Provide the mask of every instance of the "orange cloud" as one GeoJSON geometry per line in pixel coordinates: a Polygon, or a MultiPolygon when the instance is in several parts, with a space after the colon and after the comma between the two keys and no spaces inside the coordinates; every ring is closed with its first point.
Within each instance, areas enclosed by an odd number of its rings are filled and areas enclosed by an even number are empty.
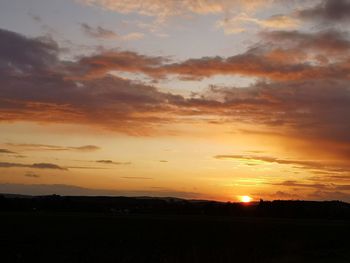
{"type": "Polygon", "coordinates": [[[304,160],[286,159],[279,158],[267,156],[261,156],[239,155],[218,155],[213,158],[220,159],[226,159],[241,160],[249,163],[251,161],[261,161],[265,163],[274,163],[284,165],[288,165],[305,170],[305,169],[309,169],[316,173],[320,171],[330,173],[334,172],[335,173],[350,173],[350,165],[346,164],[341,165],[341,164],[328,164],[323,161],[304,160]]]}
{"type": "Polygon", "coordinates": [[[242,54],[226,58],[212,58],[192,59],[184,62],[172,63],[162,57],[150,57],[131,52],[112,52],[83,57],[76,61],[63,61],[58,58],[57,45],[51,41],[27,38],[12,32],[1,30],[1,38],[11,40],[0,43],[1,66],[0,75],[0,106],[1,110],[0,121],[24,121],[83,124],[105,128],[134,135],[143,135],[156,134],[164,128],[177,123],[188,124],[222,120],[226,124],[233,124],[238,122],[271,127],[278,127],[281,134],[290,137],[313,141],[318,141],[318,145],[329,145],[323,149],[341,152],[343,156],[350,156],[350,125],[348,121],[350,112],[349,82],[350,60],[347,54],[349,42],[338,33],[332,32],[311,34],[302,34],[298,32],[285,32],[264,33],[264,38],[268,41],[278,42],[286,47],[263,44],[249,50],[242,54]],[[211,86],[206,91],[187,97],[160,90],[153,86],[105,74],[112,70],[147,74],[154,77],[178,74],[182,76],[201,77],[219,74],[243,74],[268,78],[268,82],[261,80],[249,87],[225,87],[211,86]],[[305,62],[304,52],[292,53],[304,44],[307,50],[333,54],[338,49],[331,46],[338,47],[343,56],[338,61],[321,64],[305,62]],[[326,36],[331,37],[334,42],[327,40],[326,36]],[[13,49],[19,45],[22,49],[13,49]],[[288,50],[293,51],[288,56],[288,50]],[[288,57],[294,57],[286,62],[288,57]],[[30,54],[37,54],[33,58],[30,54]]]}

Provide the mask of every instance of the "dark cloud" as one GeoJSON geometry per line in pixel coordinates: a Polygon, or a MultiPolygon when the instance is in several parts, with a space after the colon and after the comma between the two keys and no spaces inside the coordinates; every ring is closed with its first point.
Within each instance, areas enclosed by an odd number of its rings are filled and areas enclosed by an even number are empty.
{"type": "Polygon", "coordinates": [[[271,42],[271,44],[277,43],[284,48],[279,50],[280,52],[284,51],[300,55],[307,51],[316,53],[320,52],[323,54],[332,55],[336,54],[343,55],[350,51],[350,43],[348,33],[329,29],[329,30],[315,32],[311,33],[307,33],[298,31],[266,31],[259,34],[264,39],[271,42]]]}
{"type": "Polygon", "coordinates": [[[350,172],[350,165],[346,163],[347,164],[327,164],[323,161],[296,160],[294,159],[285,159],[267,156],[262,156],[240,155],[218,155],[213,158],[220,159],[227,159],[242,160],[248,163],[248,165],[250,161],[262,161],[268,163],[275,163],[285,165],[290,165],[296,168],[315,170],[316,174],[320,170],[324,172],[331,173],[333,172],[338,173],[346,173],[350,172]]]}
{"type": "MultiPolygon", "coordinates": [[[[274,193],[260,193],[254,194],[251,196],[255,196],[255,200],[263,196],[265,198],[263,199],[284,200],[303,200],[307,199],[312,200],[341,200],[349,202],[350,200],[350,193],[347,193],[343,191],[339,191],[334,189],[331,190],[322,188],[320,189],[316,188],[318,187],[307,186],[306,187],[311,189],[315,188],[317,190],[313,190],[311,193],[305,194],[299,194],[294,192],[278,191],[274,193]]],[[[306,186],[302,184],[302,187],[306,186]]]]}
{"type": "Polygon", "coordinates": [[[300,11],[299,14],[300,18],[329,22],[350,21],[350,0],[323,0],[321,3],[311,8],[300,11]]]}
{"type": "Polygon", "coordinates": [[[4,162],[0,162],[0,168],[8,168],[23,167],[27,168],[44,169],[50,169],[63,170],[67,170],[67,168],[62,167],[58,165],[50,163],[40,163],[28,164],[16,163],[4,162]]]}
{"type": "Polygon", "coordinates": [[[262,193],[252,194],[257,198],[253,198],[257,200],[262,196],[265,198],[263,199],[281,200],[291,200],[302,199],[300,195],[293,193],[291,193],[283,191],[277,191],[273,193],[262,193]]]}
{"type": "Polygon", "coordinates": [[[154,57],[142,55],[135,52],[125,51],[106,51],[101,53],[93,55],[80,58],[76,63],[72,64],[68,67],[72,74],[73,74],[72,78],[80,79],[93,78],[99,77],[104,75],[110,71],[122,71],[136,73],[141,73],[146,74],[153,77],[160,77],[164,75],[161,71],[161,66],[169,59],[162,57],[154,57]]]}
{"type": "Polygon", "coordinates": [[[35,22],[40,23],[42,22],[42,18],[38,15],[36,15],[31,13],[27,13],[29,17],[35,21],[35,22]]]}
{"type": "Polygon", "coordinates": [[[42,70],[47,70],[57,65],[59,49],[57,44],[51,39],[42,37],[40,38],[29,38],[13,32],[2,29],[0,29],[0,73],[5,73],[10,74],[14,72],[34,72],[42,70]]]}
{"type": "Polygon", "coordinates": [[[316,141],[332,151],[336,151],[344,157],[350,156],[350,123],[347,121],[350,117],[350,93],[348,87],[349,81],[331,80],[311,80],[307,81],[298,81],[279,83],[259,83],[249,88],[226,88],[214,87],[210,90],[211,96],[220,97],[223,103],[217,106],[217,114],[229,116],[241,122],[263,124],[268,127],[279,127],[278,133],[293,138],[306,139],[312,141],[316,141]]]}
{"type": "Polygon", "coordinates": [[[0,154],[18,154],[15,152],[11,151],[7,149],[0,149],[0,154]]]}
{"type": "Polygon", "coordinates": [[[308,179],[310,180],[318,182],[327,182],[331,181],[346,182],[350,182],[350,173],[346,174],[333,174],[326,171],[316,171],[315,174],[319,174],[316,176],[314,176],[308,179]]]}
{"type": "Polygon", "coordinates": [[[304,33],[297,31],[280,31],[264,32],[260,34],[264,41],[242,53],[231,57],[206,57],[174,63],[163,57],[149,57],[134,52],[118,51],[106,51],[102,53],[82,58],[68,67],[74,79],[98,78],[111,71],[121,71],[145,74],[153,78],[164,78],[170,75],[175,75],[184,80],[196,80],[217,75],[241,75],[279,80],[301,80],[317,78],[348,78],[349,74],[347,70],[348,64],[348,56],[344,56],[344,52],[350,52],[350,43],[346,33],[331,30],[313,33],[304,33]],[[330,61],[327,56],[338,56],[339,61],[330,61]],[[310,60],[318,63],[309,64],[310,60]]]}
{"type": "Polygon", "coordinates": [[[292,180],[288,180],[280,183],[268,183],[268,184],[280,186],[284,186],[292,188],[306,188],[317,189],[317,191],[350,191],[350,185],[329,183],[314,183],[300,182],[292,180]]]}
{"type": "Polygon", "coordinates": [[[87,36],[95,38],[109,39],[113,39],[118,38],[118,33],[117,35],[114,31],[100,27],[102,26],[93,27],[85,23],[82,23],[81,25],[81,29],[87,36]]]}
{"type": "Polygon", "coordinates": [[[329,189],[330,187],[333,188],[332,186],[326,184],[312,183],[303,183],[292,180],[288,180],[280,183],[268,183],[270,184],[280,186],[294,187],[300,188],[298,187],[305,188],[323,189],[329,189]]]}
{"type": "Polygon", "coordinates": [[[35,173],[30,172],[26,172],[24,175],[24,176],[32,178],[38,178],[41,176],[35,173]]]}
{"type": "Polygon", "coordinates": [[[350,57],[348,53],[349,42],[341,32],[331,31],[308,34],[295,31],[264,33],[264,41],[245,53],[226,58],[216,57],[193,59],[177,63],[170,63],[166,58],[145,56],[132,52],[106,52],[80,58],[76,61],[63,61],[57,58],[58,47],[54,44],[49,45],[41,39],[30,39],[8,31],[1,31],[2,37],[29,47],[22,49],[10,50],[2,57],[0,106],[1,112],[0,121],[26,121],[64,123],[76,123],[105,128],[134,135],[153,135],[163,131],[168,124],[216,121],[221,118],[221,123],[229,123],[242,122],[271,128],[279,127],[278,133],[284,136],[307,140],[314,140],[325,151],[336,152],[345,157],[350,157],[350,96],[349,91],[350,57]],[[248,87],[225,87],[211,86],[204,92],[187,97],[162,91],[152,86],[105,74],[111,70],[146,74],[154,77],[174,74],[198,78],[222,74],[240,74],[269,79],[265,81],[261,80],[248,87]],[[22,54],[22,50],[29,52],[39,50],[43,55],[34,57],[22,54]],[[313,51],[310,63],[302,49],[302,45],[313,51]],[[321,59],[323,54],[332,54],[332,59],[321,59]]]}
{"type": "Polygon", "coordinates": [[[81,151],[86,151],[86,152],[99,150],[100,148],[100,147],[93,145],[83,145],[85,146],[72,147],[68,147],[68,149],[76,150],[81,151]]]}
{"type": "Polygon", "coordinates": [[[132,163],[130,162],[117,162],[110,160],[98,160],[95,162],[100,163],[107,164],[122,165],[128,165],[132,163]]]}
{"type": "MultiPolygon", "coordinates": [[[[33,53],[38,49],[42,54],[37,54],[33,57],[26,54],[18,54],[28,50],[20,48],[12,50],[4,50],[0,51],[2,69],[0,73],[1,85],[0,107],[1,111],[0,120],[27,121],[88,124],[95,126],[103,126],[110,129],[115,129],[134,134],[145,134],[145,128],[152,129],[153,124],[157,125],[161,122],[167,122],[169,119],[166,113],[174,110],[171,101],[182,100],[181,96],[160,92],[155,87],[135,83],[118,77],[106,76],[95,79],[88,79],[77,81],[72,79],[78,72],[96,66],[100,69],[98,62],[90,62],[99,58],[95,56],[80,60],[76,63],[61,61],[55,56],[57,49],[53,46],[51,51],[49,46],[40,39],[29,39],[14,33],[6,31],[1,31],[4,42],[18,42],[23,45],[28,42],[30,46],[28,53],[33,53]],[[42,60],[46,57],[51,58],[56,63],[49,63],[51,67],[43,67],[49,59],[42,60]],[[32,61],[38,57],[38,61],[32,61]]],[[[131,52],[125,52],[113,57],[111,63],[119,64],[123,68],[143,67],[145,63],[155,63],[160,59],[139,56],[131,52]]],[[[0,44],[0,50],[5,45],[0,44]]],[[[11,46],[16,48],[16,43],[11,46]]]]}

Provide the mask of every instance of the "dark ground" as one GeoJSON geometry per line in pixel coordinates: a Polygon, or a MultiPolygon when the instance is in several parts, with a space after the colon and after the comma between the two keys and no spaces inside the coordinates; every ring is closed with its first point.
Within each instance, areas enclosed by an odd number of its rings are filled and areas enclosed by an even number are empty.
{"type": "Polygon", "coordinates": [[[13,212],[0,212],[0,262],[65,262],[145,262],[156,263],[160,262],[197,263],[213,263],[228,262],[249,263],[253,262],[290,263],[326,263],[350,262],[350,221],[334,219],[289,219],[221,216],[215,215],[151,215],[147,214],[121,215],[109,215],[100,213],[64,212],[13,212]]]}

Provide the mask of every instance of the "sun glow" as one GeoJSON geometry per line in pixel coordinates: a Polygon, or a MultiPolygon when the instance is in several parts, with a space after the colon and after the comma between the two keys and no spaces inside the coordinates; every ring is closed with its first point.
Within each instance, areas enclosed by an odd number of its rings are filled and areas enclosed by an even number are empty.
{"type": "Polygon", "coordinates": [[[240,198],[241,202],[245,203],[249,203],[252,199],[251,197],[247,196],[240,196],[240,198]]]}

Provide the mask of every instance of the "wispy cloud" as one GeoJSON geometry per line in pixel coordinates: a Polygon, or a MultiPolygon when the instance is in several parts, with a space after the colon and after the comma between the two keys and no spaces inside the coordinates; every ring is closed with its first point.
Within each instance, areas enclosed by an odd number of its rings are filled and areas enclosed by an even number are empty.
{"type": "Polygon", "coordinates": [[[102,0],[79,0],[79,2],[90,5],[102,6],[104,8],[121,13],[137,13],[143,15],[157,17],[161,19],[174,16],[184,16],[192,14],[216,14],[239,10],[251,11],[260,8],[269,6],[274,1],[268,0],[252,0],[248,1],[236,0],[219,0],[215,1],[199,0],[195,1],[191,0],[173,1],[151,0],[140,1],[116,0],[110,0],[106,1],[102,0]]]}
{"type": "Polygon", "coordinates": [[[273,163],[285,165],[290,165],[296,168],[316,170],[326,171],[330,173],[333,172],[337,172],[341,173],[346,172],[346,173],[350,172],[350,165],[346,164],[341,165],[341,164],[335,165],[337,164],[327,164],[323,161],[298,160],[292,159],[285,159],[267,156],[262,156],[240,155],[217,155],[213,158],[220,159],[227,159],[240,160],[248,163],[256,161],[266,163],[273,163]]]}
{"type": "Polygon", "coordinates": [[[37,174],[32,172],[27,172],[23,175],[26,177],[34,178],[38,178],[41,176],[37,174]]]}
{"type": "Polygon", "coordinates": [[[105,164],[121,165],[128,165],[132,163],[130,162],[118,162],[110,160],[98,160],[95,162],[105,164]]]}
{"type": "Polygon", "coordinates": [[[59,166],[59,165],[51,163],[38,163],[28,164],[18,163],[4,162],[0,162],[0,168],[16,168],[21,167],[28,168],[43,169],[47,169],[64,170],[68,170],[67,168],[59,166]]]}
{"type": "Polygon", "coordinates": [[[6,145],[19,148],[23,150],[34,151],[74,151],[89,152],[96,151],[100,149],[100,147],[93,145],[73,146],[61,146],[55,145],[41,144],[21,143],[7,143],[6,145]]]}
{"type": "Polygon", "coordinates": [[[0,149],[0,154],[18,154],[15,152],[11,151],[7,149],[0,149]]]}
{"type": "Polygon", "coordinates": [[[86,23],[81,23],[81,29],[83,33],[90,37],[98,39],[113,40],[129,41],[138,40],[139,40],[145,37],[144,33],[138,32],[132,32],[124,35],[118,34],[112,30],[104,28],[100,26],[96,26],[96,27],[91,26],[86,23]]]}
{"type": "Polygon", "coordinates": [[[322,0],[321,2],[313,7],[309,8],[299,11],[299,16],[304,19],[313,20],[324,22],[339,22],[350,21],[350,0],[322,0]]]}
{"type": "Polygon", "coordinates": [[[119,37],[119,35],[113,31],[102,27],[101,26],[93,27],[85,23],[82,23],[81,26],[82,31],[87,35],[94,38],[111,39],[115,39],[119,37]]]}

